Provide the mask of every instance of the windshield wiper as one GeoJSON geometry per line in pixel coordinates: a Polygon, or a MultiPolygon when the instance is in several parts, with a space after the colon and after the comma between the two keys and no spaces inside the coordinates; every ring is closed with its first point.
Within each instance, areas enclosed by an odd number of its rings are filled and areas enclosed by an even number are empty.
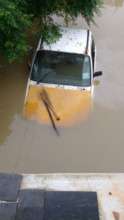
{"type": "Polygon", "coordinates": [[[44,89],[43,89],[41,93],[40,92],[40,96],[47,111],[52,124],[53,128],[58,136],[59,136],[59,132],[56,126],[53,116],[54,116],[57,121],[60,120],[60,119],[56,113],[52,104],[48,96],[48,95],[44,89]]]}
{"type": "Polygon", "coordinates": [[[50,110],[50,108],[47,102],[44,102],[46,101],[42,99],[43,102],[45,106],[47,111],[52,124],[53,128],[55,131],[57,135],[58,136],[59,136],[59,132],[57,128],[54,120],[52,114],[50,110]]]}

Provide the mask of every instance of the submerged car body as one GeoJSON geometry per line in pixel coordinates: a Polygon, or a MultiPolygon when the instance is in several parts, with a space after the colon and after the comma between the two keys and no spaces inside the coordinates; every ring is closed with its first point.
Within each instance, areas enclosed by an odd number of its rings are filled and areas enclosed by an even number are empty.
{"type": "Polygon", "coordinates": [[[52,113],[56,120],[58,118],[57,123],[62,125],[66,125],[71,124],[74,122],[79,121],[87,117],[89,111],[90,111],[92,99],[94,88],[94,77],[101,75],[101,72],[94,73],[95,68],[96,50],[95,43],[93,39],[92,34],[89,30],[76,29],[68,28],[61,28],[61,35],[60,39],[56,42],[51,44],[42,43],[42,40],[40,39],[32,64],[27,89],[25,100],[24,114],[27,118],[34,119],[40,122],[50,123],[49,116],[50,118],[52,113]]]}

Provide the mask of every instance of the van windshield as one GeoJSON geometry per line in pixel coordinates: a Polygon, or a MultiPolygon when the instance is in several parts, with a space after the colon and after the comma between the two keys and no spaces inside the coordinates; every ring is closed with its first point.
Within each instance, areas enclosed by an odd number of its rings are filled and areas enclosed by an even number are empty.
{"type": "Polygon", "coordinates": [[[31,79],[32,80],[37,82],[38,83],[42,83],[57,84],[64,85],[77,86],[86,87],[91,85],[91,69],[90,60],[89,56],[85,55],[68,53],[61,52],[47,51],[41,50],[43,51],[38,51],[32,68],[31,79]]]}

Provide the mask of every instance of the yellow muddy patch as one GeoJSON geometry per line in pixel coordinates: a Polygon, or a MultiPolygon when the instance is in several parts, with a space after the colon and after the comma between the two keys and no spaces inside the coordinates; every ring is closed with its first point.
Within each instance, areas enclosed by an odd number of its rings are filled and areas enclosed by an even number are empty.
{"type": "Polygon", "coordinates": [[[91,93],[86,91],[70,90],[68,90],[60,88],[52,88],[37,86],[30,86],[29,89],[24,108],[24,116],[29,119],[33,119],[39,121],[37,122],[46,123],[50,123],[50,117],[48,112],[48,108],[49,109],[54,119],[56,124],[64,126],[71,125],[74,123],[81,121],[87,118],[88,115],[91,108],[91,93]]]}

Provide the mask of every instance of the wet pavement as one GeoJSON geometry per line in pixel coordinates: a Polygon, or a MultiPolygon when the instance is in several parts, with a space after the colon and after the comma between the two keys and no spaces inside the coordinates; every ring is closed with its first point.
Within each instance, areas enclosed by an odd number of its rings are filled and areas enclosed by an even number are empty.
{"type": "MultiPolygon", "coordinates": [[[[104,7],[100,16],[96,18],[96,25],[91,27],[95,37],[97,48],[97,70],[102,70],[104,74],[97,86],[95,86],[95,96],[93,100],[93,106],[92,110],[87,118],[70,127],[65,128],[61,127],[59,129],[60,136],[58,138],[50,125],[41,125],[34,121],[25,120],[22,115],[23,105],[27,80],[27,74],[26,65],[16,64],[13,66],[6,67],[6,65],[0,69],[0,86],[1,84],[0,92],[0,144],[0,170],[7,172],[36,173],[67,172],[119,172],[123,171],[124,139],[123,133],[124,129],[123,115],[124,113],[124,79],[123,68],[124,46],[123,40],[124,38],[124,27],[123,29],[124,10],[123,1],[106,1],[106,5],[104,7]]],[[[77,22],[77,27],[83,27],[80,17],[77,22]]]]}
{"type": "Polygon", "coordinates": [[[0,173],[0,219],[3,220],[44,220],[69,219],[100,220],[124,220],[124,175],[122,174],[100,174],[102,173],[94,174],[58,174],[30,175],[4,174],[0,173]]]}

